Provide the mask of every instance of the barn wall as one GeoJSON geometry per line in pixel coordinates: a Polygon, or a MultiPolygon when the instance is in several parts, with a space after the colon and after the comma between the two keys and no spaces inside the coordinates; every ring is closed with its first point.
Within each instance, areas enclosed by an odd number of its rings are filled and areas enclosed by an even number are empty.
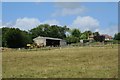
{"type": "Polygon", "coordinates": [[[50,38],[42,37],[38,37],[34,39],[33,39],[35,43],[39,46],[46,46],[46,39],[57,40],[61,41],[60,42],[59,46],[60,45],[61,46],[65,46],[67,44],[65,40],[58,39],[50,38]]]}
{"type": "Polygon", "coordinates": [[[42,38],[37,38],[39,39],[35,39],[34,42],[39,46],[43,45],[46,46],[46,40],[42,38]]]}
{"type": "Polygon", "coordinates": [[[66,45],[66,41],[65,40],[61,40],[60,42],[60,46],[65,46],[66,45]]]}
{"type": "Polygon", "coordinates": [[[46,39],[44,37],[43,41],[45,47],[46,45],[46,39]]]}

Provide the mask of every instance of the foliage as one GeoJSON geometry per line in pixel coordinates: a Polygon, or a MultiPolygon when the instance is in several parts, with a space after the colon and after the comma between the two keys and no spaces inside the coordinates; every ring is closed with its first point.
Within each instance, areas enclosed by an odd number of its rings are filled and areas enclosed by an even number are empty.
{"type": "Polygon", "coordinates": [[[80,37],[80,39],[84,39],[83,40],[88,38],[86,34],[82,33],[80,37]]]}
{"type": "Polygon", "coordinates": [[[80,39],[77,37],[72,36],[68,36],[67,38],[66,36],[66,40],[68,44],[75,43],[79,42],[80,39]]]}
{"type": "Polygon", "coordinates": [[[25,47],[27,43],[30,43],[31,41],[31,40],[27,32],[25,31],[21,31],[20,29],[16,28],[5,28],[1,29],[4,30],[2,32],[3,36],[2,34],[3,38],[3,44],[2,42],[3,46],[2,44],[3,47],[16,48],[25,47]]]}
{"type": "Polygon", "coordinates": [[[105,43],[109,43],[116,44],[120,43],[118,40],[105,40],[105,43]]]}
{"type": "Polygon", "coordinates": [[[73,29],[71,33],[72,36],[77,37],[79,38],[81,33],[79,29],[73,29]]]}
{"type": "Polygon", "coordinates": [[[93,34],[92,33],[91,31],[86,31],[82,33],[80,37],[80,39],[84,39],[82,40],[88,39],[89,36],[93,34]]]}
{"type": "MultiPolygon", "coordinates": [[[[82,32],[78,29],[71,29],[67,28],[67,26],[50,25],[48,25],[50,24],[43,24],[39,25],[36,27],[28,31],[23,31],[17,28],[10,28],[6,27],[0,28],[0,31],[2,28],[2,33],[0,35],[0,39],[2,39],[2,46],[5,47],[25,47],[26,44],[31,43],[32,43],[32,39],[37,37],[39,36],[48,37],[59,38],[64,39],[66,40],[68,44],[75,43],[76,43],[80,42],[81,38],[83,40],[88,40],[89,36],[92,35],[94,36],[94,40],[97,42],[101,42],[104,41],[105,37],[104,36],[100,36],[99,32],[94,32],[94,33],[91,31],[85,31],[81,33],[82,32]],[[68,31],[69,35],[66,34],[68,31]]],[[[114,40],[120,40],[120,33],[116,34],[115,33],[114,40]]]]}
{"type": "Polygon", "coordinates": [[[6,41],[7,43],[6,39],[5,34],[6,36],[6,32],[11,28],[5,27],[1,28],[2,30],[2,47],[6,47],[7,46],[6,41]]]}
{"type": "Polygon", "coordinates": [[[2,47],[2,28],[0,28],[0,47],[2,47]]]}
{"type": "Polygon", "coordinates": [[[98,42],[106,41],[105,40],[105,36],[94,36],[94,40],[98,42]]]}
{"type": "Polygon", "coordinates": [[[2,46],[5,47],[15,48],[20,47],[24,47],[27,45],[25,44],[32,43],[32,39],[39,36],[48,37],[59,38],[63,39],[66,38],[66,34],[65,33],[70,29],[65,26],[61,27],[63,26],[51,25],[51,26],[47,24],[43,24],[38,26],[37,27],[32,29],[28,32],[27,31],[23,31],[17,28],[12,28],[4,27],[2,28],[2,32],[0,36],[2,36],[2,46]]]}
{"type": "Polygon", "coordinates": [[[120,32],[114,35],[114,40],[120,40],[120,32]]]}
{"type": "Polygon", "coordinates": [[[79,42],[80,41],[80,37],[81,33],[79,29],[72,29],[74,30],[69,30],[70,34],[70,35],[66,37],[66,40],[68,44],[75,43],[79,42]]]}
{"type": "Polygon", "coordinates": [[[99,32],[94,32],[93,35],[95,36],[99,36],[100,35],[99,32]]]}
{"type": "Polygon", "coordinates": [[[66,35],[65,34],[68,29],[66,26],[62,27],[63,26],[51,25],[51,26],[47,24],[43,24],[38,26],[37,27],[30,30],[30,32],[32,36],[32,38],[39,37],[37,36],[49,37],[58,38],[62,38],[60,39],[66,38],[66,35]]]}

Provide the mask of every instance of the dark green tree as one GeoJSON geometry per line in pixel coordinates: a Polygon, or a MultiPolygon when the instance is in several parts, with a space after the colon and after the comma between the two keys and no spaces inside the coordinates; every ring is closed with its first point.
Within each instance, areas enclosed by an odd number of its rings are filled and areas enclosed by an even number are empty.
{"type": "Polygon", "coordinates": [[[2,38],[2,47],[6,47],[7,46],[6,42],[6,38],[5,35],[8,30],[10,30],[10,28],[6,27],[1,28],[2,30],[2,36],[1,34],[2,38]]]}
{"type": "Polygon", "coordinates": [[[45,30],[46,31],[48,31],[49,25],[47,24],[43,24],[45,25],[40,25],[34,28],[29,31],[32,37],[33,38],[37,38],[35,37],[41,36],[45,37],[46,34],[47,36],[47,32],[45,34],[45,30]]]}
{"type": "Polygon", "coordinates": [[[32,36],[32,38],[38,37],[39,36],[48,37],[59,38],[63,39],[66,38],[66,33],[65,35],[66,31],[70,28],[68,28],[65,26],[61,27],[63,26],[53,25],[51,25],[51,26],[47,24],[43,24],[38,26],[37,27],[32,29],[29,31],[32,36]]]}
{"type": "Polygon", "coordinates": [[[30,43],[30,39],[31,40],[27,34],[27,32],[23,31],[19,30],[21,29],[15,28],[11,28],[5,32],[4,35],[5,44],[7,44],[4,46],[11,48],[18,48],[25,47],[27,43],[30,43]]]}
{"type": "Polygon", "coordinates": [[[79,38],[72,36],[67,36],[65,40],[66,40],[68,44],[74,43],[78,43],[79,42],[79,38]]]}
{"type": "Polygon", "coordinates": [[[97,42],[101,42],[105,41],[105,36],[100,35],[98,36],[94,36],[94,40],[97,42]]]}
{"type": "Polygon", "coordinates": [[[80,41],[80,37],[81,33],[79,29],[75,29],[67,31],[71,34],[70,35],[66,37],[66,40],[68,44],[74,43],[78,43],[80,41]]]}
{"type": "Polygon", "coordinates": [[[86,31],[81,34],[83,34],[82,37],[84,34],[84,38],[82,39],[88,39],[89,36],[93,34],[92,33],[91,31],[86,31]]]}
{"type": "Polygon", "coordinates": [[[71,33],[72,36],[77,37],[79,38],[81,34],[80,30],[78,29],[73,29],[71,33]]]}
{"type": "Polygon", "coordinates": [[[114,40],[120,40],[120,32],[114,35],[114,40]]]}
{"type": "Polygon", "coordinates": [[[2,28],[0,28],[0,47],[2,47],[2,28]]]}
{"type": "Polygon", "coordinates": [[[95,36],[99,36],[100,35],[99,32],[94,32],[93,35],[95,36]]]}
{"type": "Polygon", "coordinates": [[[82,33],[80,37],[80,39],[84,40],[88,38],[86,34],[82,33]]]}

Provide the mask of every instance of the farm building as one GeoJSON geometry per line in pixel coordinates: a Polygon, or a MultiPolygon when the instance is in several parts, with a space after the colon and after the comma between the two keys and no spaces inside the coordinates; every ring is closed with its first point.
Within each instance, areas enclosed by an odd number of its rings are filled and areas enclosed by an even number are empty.
{"type": "Polygon", "coordinates": [[[113,39],[112,36],[110,36],[106,34],[103,34],[101,35],[105,37],[105,40],[112,40],[113,39]]]}
{"type": "Polygon", "coordinates": [[[39,37],[34,38],[33,41],[39,46],[65,46],[66,45],[66,41],[62,39],[57,38],[45,37],[37,36],[39,37]]]}

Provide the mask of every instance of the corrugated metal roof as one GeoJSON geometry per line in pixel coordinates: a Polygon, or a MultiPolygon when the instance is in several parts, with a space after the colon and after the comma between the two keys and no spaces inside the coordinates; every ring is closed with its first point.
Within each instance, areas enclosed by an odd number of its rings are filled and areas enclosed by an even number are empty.
{"type": "Polygon", "coordinates": [[[32,40],[41,39],[47,39],[58,40],[63,40],[58,38],[57,38],[45,37],[39,36],[35,38],[32,40]]]}
{"type": "Polygon", "coordinates": [[[113,37],[106,34],[102,34],[102,36],[105,36],[105,38],[113,39],[111,38],[113,37]]]}

